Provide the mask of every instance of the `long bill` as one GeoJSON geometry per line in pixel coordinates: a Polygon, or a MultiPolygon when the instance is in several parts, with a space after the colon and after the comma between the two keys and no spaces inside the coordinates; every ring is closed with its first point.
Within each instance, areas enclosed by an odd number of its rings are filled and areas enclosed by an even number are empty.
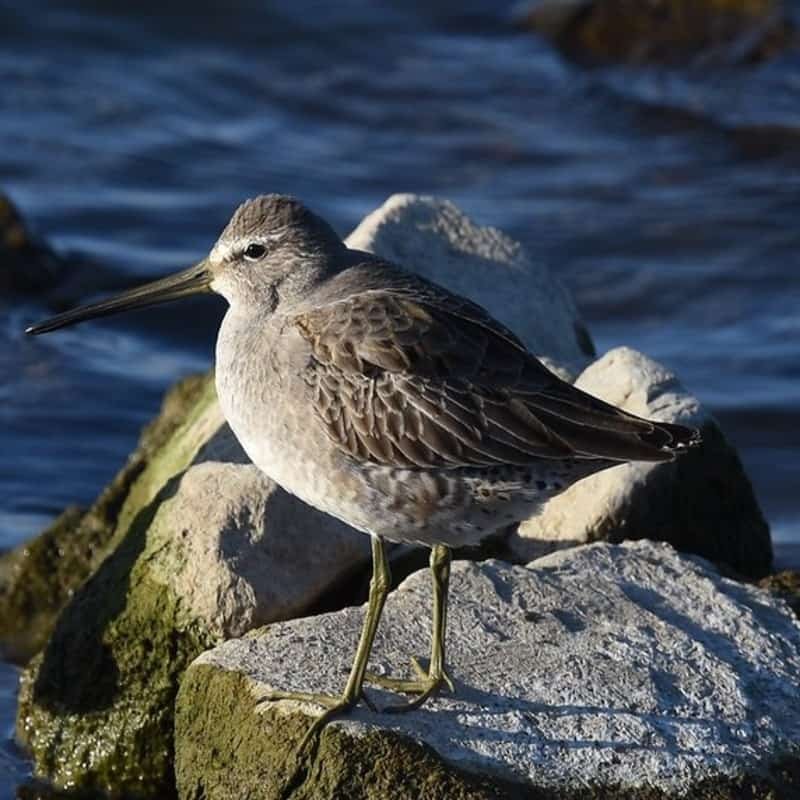
{"type": "Polygon", "coordinates": [[[112,298],[83,306],[63,313],[27,328],[25,332],[31,335],[46,333],[91,319],[171,301],[194,294],[211,291],[210,284],[213,277],[205,260],[189,268],[173,275],[130,290],[112,298]]]}

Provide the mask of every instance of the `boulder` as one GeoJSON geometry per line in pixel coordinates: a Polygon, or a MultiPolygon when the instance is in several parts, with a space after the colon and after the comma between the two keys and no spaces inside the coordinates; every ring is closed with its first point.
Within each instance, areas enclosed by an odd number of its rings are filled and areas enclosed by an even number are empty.
{"type": "Polygon", "coordinates": [[[225,638],[240,635],[252,627],[302,613],[322,595],[370,559],[367,538],[282,491],[248,461],[223,421],[211,380],[206,380],[181,425],[153,456],[132,485],[120,511],[112,540],[118,544],[64,609],[44,650],[31,662],[21,681],[17,734],[20,741],[32,754],[37,772],[61,788],[76,788],[145,796],[169,796],[172,792],[172,721],[174,697],[182,671],[197,654],[225,638]]]}
{"type": "Polygon", "coordinates": [[[80,256],[59,253],[44,240],[32,234],[22,215],[6,194],[0,191],[0,296],[11,294],[31,295],[44,300],[52,308],[65,308],[78,303],[90,293],[100,291],[119,290],[131,286],[131,279],[102,265],[80,256]]]}
{"type": "MultiPolygon", "coordinates": [[[[367,538],[285,494],[249,463],[222,419],[210,376],[205,377],[181,406],[177,423],[168,425],[131,462],[85,517],[72,510],[26,548],[8,556],[7,627],[25,630],[25,621],[40,620],[25,641],[12,640],[21,660],[42,646],[58,611],[67,603],[46,646],[23,673],[17,728],[19,741],[32,753],[36,772],[56,785],[117,793],[168,795],[172,790],[172,704],[184,667],[203,649],[262,624],[303,614],[369,563],[367,538]],[[58,550],[66,541],[73,554],[59,566],[58,550]]],[[[553,347],[554,360],[573,372],[586,363],[591,347],[566,290],[524,254],[519,245],[493,229],[476,226],[448,202],[404,195],[392,198],[352,233],[350,244],[405,262],[426,252],[428,257],[408,263],[428,276],[480,300],[521,332],[530,347],[553,347]],[[537,337],[538,326],[529,324],[530,308],[548,311],[546,331],[537,337]]],[[[0,621],[4,612],[0,590],[0,621]]]]}
{"type": "Polygon", "coordinates": [[[451,202],[433,197],[397,193],[364,219],[346,240],[351,248],[369,251],[395,262],[481,305],[519,336],[528,348],[563,376],[574,377],[595,355],[594,345],[569,292],[544,264],[532,258],[522,245],[495,228],[478,226],[451,202]]]}
{"type": "MultiPolygon", "coordinates": [[[[728,580],[702,559],[682,557],[668,545],[642,541],[617,545],[599,543],[549,555],[524,567],[496,561],[454,563],[447,644],[449,671],[457,689],[406,715],[372,713],[363,705],[323,730],[313,763],[291,798],[396,798],[686,798],[788,797],[800,793],[800,695],[796,690],[800,664],[800,623],[781,600],[762,590],[728,580]]],[[[264,700],[270,688],[330,692],[341,690],[359,632],[362,608],[273,625],[205,652],[186,671],[176,703],[176,771],[180,798],[280,798],[293,764],[292,753],[319,708],[304,703],[264,700]]],[[[389,598],[370,664],[379,672],[408,673],[408,655],[428,652],[429,576],[421,571],[408,578],[389,598]]],[[[386,702],[386,693],[372,690],[373,702],[386,702]]]]}
{"type": "Polygon", "coordinates": [[[784,600],[798,617],[800,617],[800,571],[796,570],[783,570],[772,575],[767,576],[758,582],[759,586],[771,592],[784,600]]]}
{"type": "Polygon", "coordinates": [[[52,249],[31,235],[20,213],[8,196],[0,191],[0,292],[5,295],[11,292],[19,293],[38,292],[48,289],[57,281],[62,269],[62,262],[52,249]]]}
{"type": "Polygon", "coordinates": [[[683,551],[698,554],[750,578],[759,578],[771,571],[772,553],[769,529],[735,449],[723,436],[718,424],[668,369],[630,348],[616,348],[597,360],[581,374],[575,384],[588,392],[630,412],[659,421],[683,423],[701,428],[703,444],[670,463],[655,464],[642,462],[620,465],[582,480],[545,504],[538,514],[521,524],[507,541],[509,559],[523,563],[558,548],[599,540],[617,542],[627,539],[647,538],[666,541],[683,551]]]}
{"type": "Polygon", "coordinates": [[[515,16],[516,26],[535,31],[553,40],[566,55],[582,63],[602,64],[620,62],[632,64],[655,63],[679,65],[697,61],[738,63],[763,61],[798,43],[797,29],[787,6],[780,0],[638,0],[535,0],[523,7],[515,16]]]}
{"type": "Polygon", "coordinates": [[[134,484],[156,454],[178,426],[210,379],[193,375],[180,381],[166,394],[159,416],[144,429],[137,447],[114,479],[88,510],[72,507],[67,509],[34,540],[0,556],[0,643],[3,659],[23,665],[44,645],[61,610],[85,579],[98,567],[113,545],[113,537],[119,514],[134,484]]]}

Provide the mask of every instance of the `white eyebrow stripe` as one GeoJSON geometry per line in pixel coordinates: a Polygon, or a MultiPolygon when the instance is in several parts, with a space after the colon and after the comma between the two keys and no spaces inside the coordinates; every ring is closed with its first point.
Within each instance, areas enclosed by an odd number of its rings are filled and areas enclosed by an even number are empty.
{"type": "Polygon", "coordinates": [[[288,229],[284,228],[277,232],[269,234],[261,234],[250,237],[246,240],[230,241],[218,241],[212,249],[210,253],[210,258],[214,261],[220,262],[228,259],[240,250],[243,250],[249,243],[261,243],[265,244],[275,242],[285,237],[288,229]]]}

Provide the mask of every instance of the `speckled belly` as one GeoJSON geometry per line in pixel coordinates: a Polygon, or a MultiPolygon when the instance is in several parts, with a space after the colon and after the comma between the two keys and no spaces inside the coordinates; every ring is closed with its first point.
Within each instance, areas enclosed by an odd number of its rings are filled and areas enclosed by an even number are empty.
{"type": "Polygon", "coordinates": [[[369,487],[373,509],[372,516],[375,532],[387,539],[428,545],[443,544],[454,547],[474,545],[499,529],[530,517],[543,503],[583,477],[611,465],[607,462],[544,460],[526,467],[502,466],[483,469],[465,468],[437,471],[366,467],[364,481],[369,487]]]}

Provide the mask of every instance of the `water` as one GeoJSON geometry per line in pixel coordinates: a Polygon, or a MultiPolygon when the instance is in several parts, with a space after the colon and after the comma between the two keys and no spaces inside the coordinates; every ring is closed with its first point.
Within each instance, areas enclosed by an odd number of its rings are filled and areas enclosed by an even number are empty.
{"type": "MultiPolygon", "coordinates": [[[[667,363],[714,412],[739,449],[773,529],[779,555],[800,544],[798,400],[800,388],[800,56],[795,52],[753,69],[581,69],[566,63],[542,40],[510,30],[507,5],[490,0],[419,2],[236,2],[212,15],[179,0],[157,3],[0,3],[0,185],[60,251],[82,251],[128,280],[149,278],[189,264],[204,254],[241,198],[266,191],[294,192],[345,233],[392,192],[411,191],[448,196],[480,222],[498,225],[523,241],[571,286],[600,351],[625,343],[667,363]]],[[[36,339],[22,338],[23,325],[50,312],[41,299],[0,298],[0,547],[10,547],[34,534],[68,503],[88,503],[119,467],[167,385],[183,374],[208,367],[220,306],[214,302],[112,319],[36,339]]],[[[7,788],[22,769],[10,746],[0,750],[0,785],[7,788]]],[[[0,719],[10,731],[12,705],[4,693],[14,678],[4,673],[0,682],[0,719]]]]}

